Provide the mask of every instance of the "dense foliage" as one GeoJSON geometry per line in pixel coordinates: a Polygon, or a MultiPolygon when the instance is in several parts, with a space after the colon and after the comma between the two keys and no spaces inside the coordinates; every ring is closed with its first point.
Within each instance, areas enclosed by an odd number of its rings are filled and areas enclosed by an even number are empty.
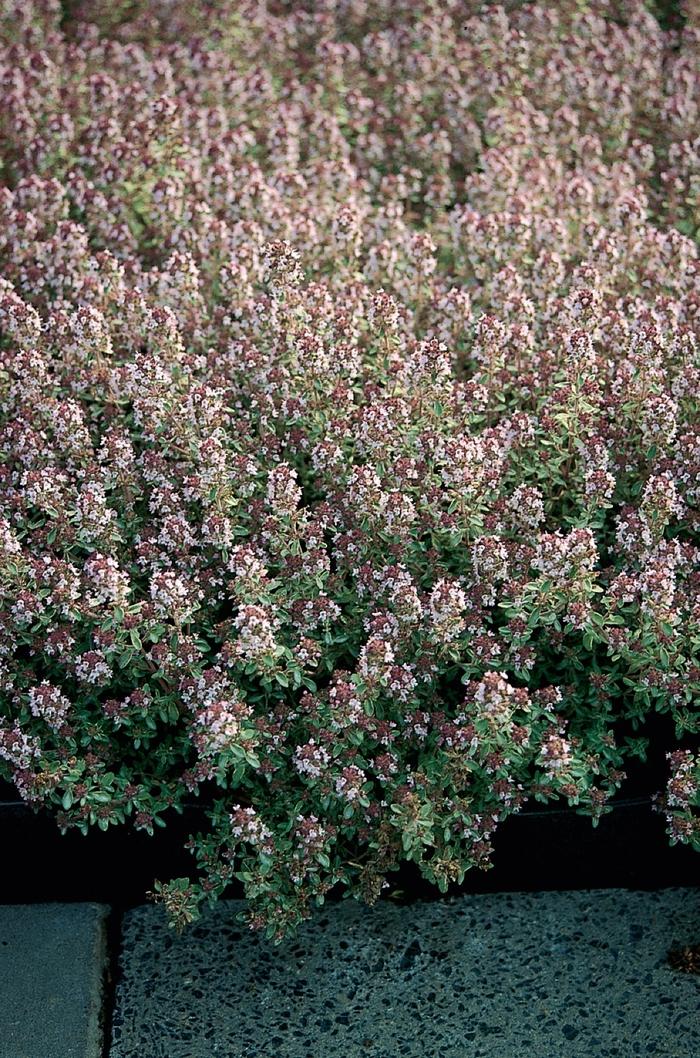
{"type": "Polygon", "coordinates": [[[0,588],[0,766],[29,802],[55,808],[61,828],[130,822],[148,831],[191,800],[204,805],[209,826],[193,840],[197,876],[158,887],[177,922],[239,878],[248,892],[251,924],[279,937],[337,884],[371,902],[402,858],[443,889],[489,859],[495,826],[529,800],[562,798],[597,818],[623,781],[628,760],[645,753],[645,721],[669,713],[669,787],[662,800],[672,839],[699,844],[697,731],[700,684],[700,352],[700,138],[700,21],[689,4],[680,29],[665,29],[637,0],[494,6],[465,0],[334,0],[226,3],[0,0],[0,588]]]}

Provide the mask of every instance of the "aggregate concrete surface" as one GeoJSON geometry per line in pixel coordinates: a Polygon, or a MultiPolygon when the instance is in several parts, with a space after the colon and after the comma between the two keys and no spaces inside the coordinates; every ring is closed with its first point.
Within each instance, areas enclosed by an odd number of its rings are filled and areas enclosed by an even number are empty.
{"type": "Polygon", "coordinates": [[[95,904],[35,904],[31,905],[0,905],[0,1058],[99,1058],[102,1052],[101,1014],[103,981],[106,956],[105,921],[108,908],[95,904]]]}
{"type": "Polygon", "coordinates": [[[241,903],[223,902],[179,936],[169,930],[162,909],[142,906],[126,914],[113,1028],[112,1058],[634,1058],[700,1058],[700,978],[672,970],[666,962],[669,948],[700,941],[700,890],[670,889],[653,892],[612,890],[465,895],[447,900],[406,905],[384,902],[371,909],[349,902],[325,905],[294,937],[276,948],[235,920],[241,903]]]}

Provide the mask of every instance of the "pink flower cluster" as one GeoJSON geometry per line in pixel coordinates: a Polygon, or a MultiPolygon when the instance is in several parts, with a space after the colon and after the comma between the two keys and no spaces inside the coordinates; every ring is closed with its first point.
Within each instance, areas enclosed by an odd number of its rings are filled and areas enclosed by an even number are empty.
{"type": "Polygon", "coordinates": [[[677,750],[668,755],[671,768],[671,776],[664,794],[658,800],[658,806],[663,812],[666,818],[669,837],[672,844],[680,842],[688,844],[700,852],[700,758],[689,750],[677,750]]]}
{"type": "Polygon", "coordinates": [[[191,796],[201,796],[210,828],[195,841],[199,880],[160,891],[183,921],[238,876],[251,898],[251,922],[280,937],[338,882],[372,900],[402,857],[443,888],[488,859],[495,824],[531,798],[563,797],[598,816],[620,784],[633,734],[653,711],[672,713],[678,732],[697,734],[700,687],[700,139],[700,17],[691,3],[678,29],[663,29],[640,0],[490,6],[465,0],[343,0],[225,3],[0,0],[0,768],[30,801],[55,806],[61,826],[153,825],[191,796]]]}

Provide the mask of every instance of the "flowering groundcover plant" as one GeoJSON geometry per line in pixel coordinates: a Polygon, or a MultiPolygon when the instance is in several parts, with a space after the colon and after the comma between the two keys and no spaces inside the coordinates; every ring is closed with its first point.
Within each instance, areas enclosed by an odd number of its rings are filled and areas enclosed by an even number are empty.
{"type": "Polygon", "coordinates": [[[0,591],[0,770],[31,804],[54,808],[60,827],[165,826],[169,813],[198,798],[208,826],[192,839],[196,876],[156,887],[176,923],[187,922],[238,878],[249,899],[249,924],[279,939],[335,886],[371,902],[405,858],[441,890],[488,863],[496,824],[529,801],[563,799],[597,819],[623,781],[629,760],[646,754],[645,721],[669,714],[669,787],[660,799],[672,840],[700,845],[697,736],[700,683],[700,395],[700,140],[700,20],[692,3],[669,31],[638,1],[492,6],[460,0],[322,0],[306,3],[57,3],[52,0],[0,0],[0,591]]]}

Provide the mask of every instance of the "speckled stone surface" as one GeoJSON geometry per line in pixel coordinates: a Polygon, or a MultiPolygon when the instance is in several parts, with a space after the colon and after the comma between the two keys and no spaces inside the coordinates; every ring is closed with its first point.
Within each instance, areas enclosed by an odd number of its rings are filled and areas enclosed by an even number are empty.
{"type": "Polygon", "coordinates": [[[97,904],[41,904],[37,905],[0,905],[0,1058],[98,1058],[102,1053],[101,1009],[106,950],[104,925],[107,909],[97,904]]]}
{"type": "Polygon", "coordinates": [[[700,979],[666,967],[668,948],[700,939],[700,890],[669,889],[654,893],[619,891],[469,895],[449,901],[399,906],[384,902],[371,910],[349,901],[323,909],[292,939],[276,949],[235,922],[240,903],[223,903],[180,937],[168,930],[161,909],[146,906],[128,913],[124,924],[121,980],[117,995],[111,1058],[418,1058],[700,1058],[700,979]]]}

